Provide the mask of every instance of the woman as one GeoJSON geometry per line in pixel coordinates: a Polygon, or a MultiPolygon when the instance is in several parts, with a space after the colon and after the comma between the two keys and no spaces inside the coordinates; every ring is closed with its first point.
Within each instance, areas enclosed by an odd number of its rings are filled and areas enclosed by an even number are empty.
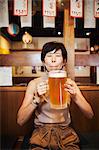
{"type": "MultiPolygon", "coordinates": [[[[79,144],[79,139],[77,135],[74,130],[70,127],[71,120],[69,110],[70,104],[68,104],[66,108],[62,110],[63,109],[59,110],[51,109],[49,102],[49,97],[48,72],[52,70],[66,70],[65,65],[66,67],[67,57],[67,52],[63,44],[58,42],[49,42],[45,44],[44,43],[41,54],[41,59],[46,69],[46,75],[43,77],[38,78],[33,80],[28,84],[24,100],[18,112],[18,116],[17,120],[18,124],[23,125],[32,115],[34,111],[35,115],[35,119],[34,120],[35,128],[30,139],[30,141],[31,149],[36,150],[51,149],[56,150],[60,149],[63,150],[79,150],[78,142],[79,144]]],[[[71,100],[75,102],[80,109],[85,115],[86,117],[91,118],[93,117],[93,112],[91,107],[82,94],[80,90],[74,81],[68,78],[64,86],[65,91],[68,91],[70,94],[71,100]]]]}

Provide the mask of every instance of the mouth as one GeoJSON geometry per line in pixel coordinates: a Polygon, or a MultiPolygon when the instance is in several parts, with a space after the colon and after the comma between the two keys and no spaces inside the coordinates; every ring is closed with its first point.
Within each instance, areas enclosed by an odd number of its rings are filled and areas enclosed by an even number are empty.
{"type": "Polygon", "coordinates": [[[49,66],[52,68],[57,68],[59,66],[49,66]]]}

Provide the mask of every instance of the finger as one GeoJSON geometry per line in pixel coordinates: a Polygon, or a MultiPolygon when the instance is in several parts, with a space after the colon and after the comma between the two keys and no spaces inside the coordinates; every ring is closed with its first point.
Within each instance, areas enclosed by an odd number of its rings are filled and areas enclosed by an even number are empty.
{"type": "Polygon", "coordinates": [[[42,97],[44,101],[48,102],[48,101],[45,95],[40,96],[42,97]]]}
{"type": "Polygon", "coordinates": [[[40,98],[38,96],[34,96],[33,99],[36,101],[34,102],[40,103],[40,98]]]}
{"type": "Polygon", "coordinates": [[[45,83],[46,89],[48,90],[49,89],[48,80],[46,80],[45,83]]]}
{"type": "Polygon", "coordinates": [[[68,84],[72,86],[76,85],[75,84],[75,82],[69,78],[70,79],[67,78],[66,84],[68,84]]]}
{"type": "Polygon", "coordinates": [[[41,83],[37,85],[37,89],[47,88],[46,87],[47,85],[45,83],[41,83]]]}
{"type": "Polygon", "coordinates": [[[64,87],[69,89],[70,88],[74,88],[72,85],[68,84],[64,84],[64,87]]]}
{"type": "Polygon", "coordinates": [[[49,85],[46,85],[46,89],[48,92],[49,88],[49,85]]]}
{"type": "Polygon", "coordinates": [[[48,78],[46,81],[47,85],[49,81],[48,82],[48,78]]]}
{"type": "Polygon", "coordinates": [[[74,87],[70,85],[66,85],[65,87],[65,91],[70,91],[68,92],[72,91],[72,93],[76,93],[74,92],[76,91],[74,87]]]}
{"type": "Polygon", "coordinates": [[[36,86],[39,87],[46,86],[46,83],[44,82],[41,83],[36,86]]]}
{"type": "Polygon", "coordinates": [[[40,96],[46,93],[46,91],[38,91],[38,95],[40,96]]]}
{"type": "Polygon", "coordinates": [[[75,95],[75,91],[71,89],[67,89],[66,91],[73,95],[75,95]]]}
{"type": "Polygon", "coordinates": [[[44,93],[43,94],[47,92],[46,88],[42,88],[44,89],[38,89],[37,93],[38,91],[38,94],[42,95],[40,94],[44,93]]]}
{"type": "Polygon", "coordinates": [[[45,85],[40,86],[36,87],[39,89],[44,89],[45,87],[45,90],[47,86],[45,85]]]}

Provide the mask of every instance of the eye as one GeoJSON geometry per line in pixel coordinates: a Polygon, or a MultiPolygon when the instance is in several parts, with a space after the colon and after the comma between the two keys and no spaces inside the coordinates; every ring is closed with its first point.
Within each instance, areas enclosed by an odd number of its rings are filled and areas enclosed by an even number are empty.
{"type": "Polygon", "coordinates": [[[61,57],[61,54],[56,54],[56,57],[61,57]]]}
{"type": "Polygon", "coordinates": [[[52,55],[50,54],[45,55],[48,57],[52,57],[52,55]]]}

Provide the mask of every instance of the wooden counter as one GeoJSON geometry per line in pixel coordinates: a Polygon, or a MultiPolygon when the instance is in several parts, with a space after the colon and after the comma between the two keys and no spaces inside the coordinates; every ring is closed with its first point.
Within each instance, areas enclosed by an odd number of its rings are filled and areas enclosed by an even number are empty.
{"type": "Polygon", "coordinates": [[[72,123],[75,129],[81,132],[96,132],[98,131],[99,133],[99,86],[79,86],[79,87],[81,90],[83,94],[86,99],[91,105],[94,112],[94,116],[93,119],[87,119],[78,108],[77,105],[72,102],[71,106],[70,110],[71,108],[72,123]]]}
{"type": "MultiPolygon", "coordinates": [[[[24,86],[13,86],[11,87],[0,87],[0,93],[1,117],[1,130],[3,135],[16,135],[21,136],[19,135],[24,135],[27,133],[29,133],[33,125],[33,118],[30,119],[25,125],[21,127],[17,124],[16,120],[17,114],[19,108],[22,103],[26,89],[26,87],[24,86]]],[[[72,119],[72,123],[75,129],[81,132],[92,132],[99,131],[99,86],[79,86],[83,94],[88,101],[91,105],[94,111],[94,115],[95,114],[92,120],[87,119],[80,111],[77,107],[72,101],[71,105],[71,109],[70,107],[72,119]]]]}
{"type": "MultiPolygon", "coordinates": [[[[10,87],[7,86],[5,87],[0,87],[0,91],[26,91],[26,88],[28,87],[24,86],[8,86],[10,87]]],[[[99,85],[89,85],[81,86],[83,85],[78,85],[78,87],[79,87],[81,91],[93,91],[94,90],[99,91],[99,85]]]]}
{"type": "Polygon", "coordinates": [[[20,127],[17,123],[17,114],[18,110],[22,103],[26,89],[26,87],[18,87],[12,86],[14,87],[0,87],[0,92],[1,108],[0,106],[1,110],[1,133],[2,135],[6,135],[15,136],[24,135],[29,132],[30,132],[31,129],[33,124],[32,121],[34,120],[30,119],[23,127],[20,127]]]}

